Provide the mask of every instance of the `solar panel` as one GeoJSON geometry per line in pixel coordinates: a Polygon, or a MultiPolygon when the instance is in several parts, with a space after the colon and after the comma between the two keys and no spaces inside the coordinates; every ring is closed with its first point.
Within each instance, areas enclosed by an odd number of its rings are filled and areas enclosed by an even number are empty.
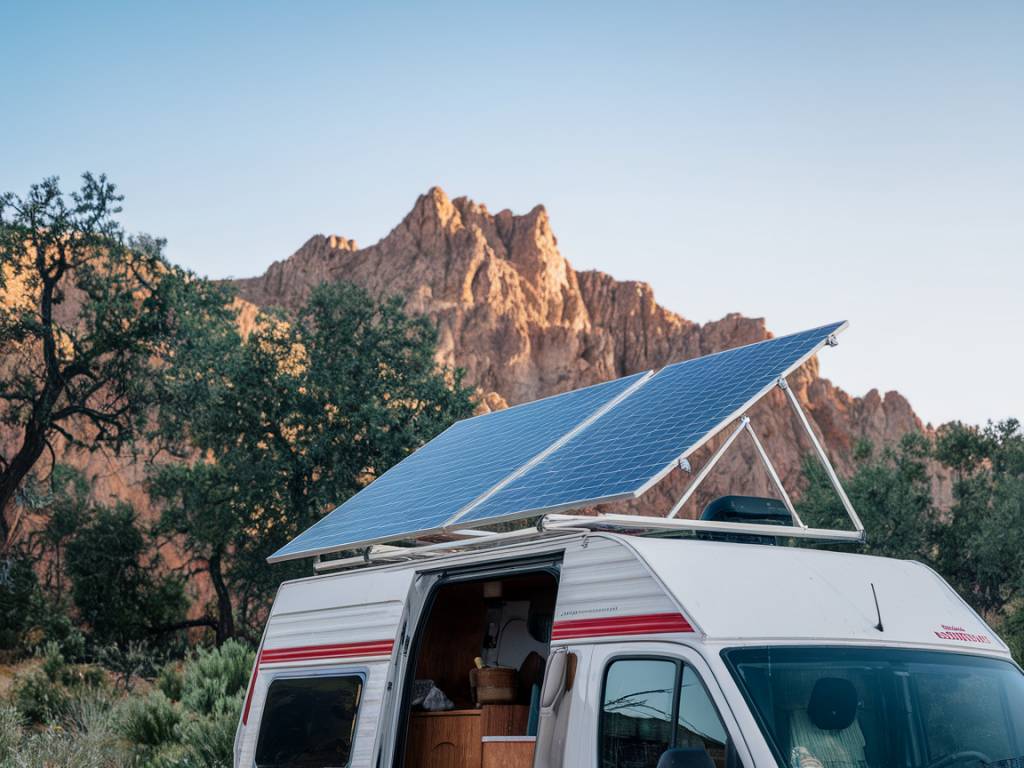
{"type": "Polygon", "coordinates": [[[458,525],[478,525],[638,496],[670,471],[679,458],[690,454],[769,391],[779,379],[796,369],[846,326],[841,322],[667,366],[599,419],[540,462],[505,485],[459,518],[458,525]]]}
{"type": "Polygon", "coordinates": [[[542,454],[648,374],[639,374],[460,421],[406,458],[271,556],[271,562],[315,555],[439,530],[463,508],[542,454]]]}

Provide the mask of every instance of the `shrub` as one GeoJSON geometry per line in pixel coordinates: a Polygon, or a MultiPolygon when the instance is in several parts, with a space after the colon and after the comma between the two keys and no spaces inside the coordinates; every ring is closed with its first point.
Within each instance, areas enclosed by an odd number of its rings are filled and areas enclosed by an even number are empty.
{"type": "Polygon", "coordinates": [[[145,768],[200,768],[203,764],[200,759],[190,747],[180,744],[168,744],[147,755],[141,765],[145,768]]]}
{"type": "Polygon", "coordinates": [[[118,709],[117,731],[134,744],[146,747],[157,747],[173,741],[175,737],[175,731],[181,718],[180,711],[170,699],[160,690],[154,690],[144,697],[135,696],[127,698],[118,709]]]}
{"type": "Polygon", "coordinates": [[[254,661],[254,653],[252,649],[237,640],[229,640],[215,650],[200,649],[196,656],[185,665],[182,695],[182,702],[188,711],[198,714],[213,713],[219,700],[245,690],[248,684],[254,661]]]}
{"type": "Polygon", "coordinates": [[[155,672],[157,664],[152,653],[144,643],[129,642],[126,646],[111,645],[99,649],[97,654],[98,660],[104,667],[113,672],[117,681],[127,693],[134,688],[134,678],[150,676],[155,672]]]}
{"type": "Polygon", "coordinates": [[[59,645],[55,642],[51,641],[46,643],[43,649],[43,662],[41,669],[49,680],[54,683],[62,682],[62,679],[67,668],[66,662],[59,645]]]}
{"type": "Polygon", "coordinates": [[[20,712],[14,706],[6,705],[0,705],[0,766],[7,766],[7,760],[13,756],[20,743],[22,736],[22,729],[24,725],[24,720],[20,712]]]}
{"type": "Polygon", "coordinates": [[[59,766],[72,766],[76,768],[127,768],[133,764],[131,757],[107,731],[100,731],[83,733],[59,727],[50,727],[43,731],[29,735],[22,743],[17,752],[8,763],[13,768],[55,768],[59,766]]]}
{"type": "Polygon", "coordinates": [[[35,669],[18,680],[14,689],[14,702],[21,714],[32,722],[40,724],[53,723],[66,714],[68,709],[68,697],[61,684],[50,679],[44,669],[35,669]]]}
{"type": "Polygon", "coordinates": [[[7,556],[0,559],[0,649],[11,650],[18,648],[22,644],[23,634],[28,627],[29,608],[37,588],[37,582],[30,559],[23,556],[7,556]]]}
{"type": "Polygon", "coordinates": [[[36,592],[31,604],[28,622],[28,630],[24,633],[22,642],[25,650],[40,652],[48,642],[57,642],[62,655],[69,661],[82,661],[86,653],[85,637],[70,619],[70,608],[64,600],[49,600],[40,592],[36,592]]]}
{"type": "MultiPolygon", "coordinates": [[[[0,761],[3,768],[55,768],[59,766],[72,766],[84,768],[126,768],[136,764],[113,728],[112,700],[106,692],[95,689],[80,688],[67,697],[64,708],[65,715],[42,731],[22,731],[21,741],[16,750],[5,762],[0,761]]],[[[39,675],[45,680],[45,672],[39,675]]]]}
{"type": "Polygon", "coordinates": [[[232,695],[220,697],[214,702],[210,711],[203,716],[193,715],[183,722],[181,730],[181,742],[195,755],[201,765],[207,768],[220,768],[231,765],[233,757],[234,738],[246,692],[243,688],[232,695]]]}
{"type": "Polygon", "coordinates": [[[182,700],[184,681],[180,663],[172,662],[165,665],[160,671],[157,677],[156,682],[157,687],[162,691],[167,698],[173,701],[178,701],[182,700]]]}

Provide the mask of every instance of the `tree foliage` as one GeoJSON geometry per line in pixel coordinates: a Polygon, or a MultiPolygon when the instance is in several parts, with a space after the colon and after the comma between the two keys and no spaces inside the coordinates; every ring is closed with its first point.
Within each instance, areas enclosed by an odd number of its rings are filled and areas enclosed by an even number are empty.
{"type": "Polygon", "coordinates": [[[981,428],[954,422],[939,428],[935,444],[935,457],[953,473],[953,504],[936,537],[938,568],[974,606],[989,616],[1002,617],[1024,609],[1024,562],[1020,555],[1024,548],[1024,435],[1017,420],[1011,419],[981,428]]]}
{"type": "Polygon", "coordinates": [[[125,503],[111,507],[96,507],[92,517],[70,540],[67,550],[67,568],[72,584],[72,595],[79,619],[88,627],[94,643],[128,648],[129,643],[153,640],[154,635],[182,622],[187,608],[187,600],[180,580],[162,574],[158,557],[153,553],[137,522],[134,510],[125,503]]]}
{"type": "MultiPolygon", "coordinates": [[[[1000,631],[1020,659],[1024,648],[1024,562],[1019,555],[1024,549],[1024,435],[1018,422],[1011,419],[982,428],[953,422],[940,427],[932,441],[919,434],[907,435],[899,445],[874,453],[868,445],[858,451],[858,469],[844,484],[868,532],[867,553],[918,560],[933,566],[980,613],[1000,631]],[[935,504],[932,485],[935,472],[952,476],[952,504],[948,509],[935,504]]],[[[841,525],[846,515],[818,464],[808,461],[805,466],[806,489],[798,507],[805,520],[814,524],[841,525]]]]}
{"type": "MultiPolygon", "coordinates": [[[[909,559],[931,560],[931,535],[937,514],[933,502],[928,462],[931,448],[927,439],[919,433],[907,433],[898,444],[877,450],[865,441],[856,447],[855,458],[858,468],[852,476],[844,481],[844,488],[869,534],[862,551],[871,554],[909,559]]],[[[804,475],[807,486],[798,503],[798,510],[805,522],[816,527],[844,528],[849,526],[847,514],[816,457],[808,456],[804,462],[804,475]]]]}
{"type": "Polygon", "coordinates": [[[0,426],[13,449],[0,455],[0,546],[8,547],[17,532],[16,494],[47,451],[56,464],[58,440],[87,449],[106,448],[116,452],[132,446],[161,399],[161,371],[207,317],[224,313],[225,297],[221,290],[168,263],[163,254],[163,241],[149,237],[127,238],[116,218],[122,198],[105,176],[84,175],[81,189],[66,196],[54,177],[32,186],[24,197],[9,193],[0,195],[0,426]]]}
{"type": "MultiPolygon", "coordinates": [[[[180,539],[189,555],[189,567],[205,570],[215,587],[218,639],[236,634],[235,613],[248,625],[289,568],[266,566],[265,558],[288,540],[458,418],[471,413],[470,391],[462,386],[459,373],[439,370],[435,361],[436,332],[424,318],[407,316],[399,299],[378,300],[353,285],[335,284],[318,287],[295,318],[288,319],[270,314],[260,315],[251,333],[232,347],[221,338],[211,346],[217,362],[215,375],[199,377],[183,371],[184,396],[178,398],[178,425],[187,425],[187,438],[203,455],[203,461],[161,467],[152,477],[151,494],[163,502],[161,531],[180,539]]],[[[215,368],[198,354],[194,363],[205,372],[215,368]]]]}

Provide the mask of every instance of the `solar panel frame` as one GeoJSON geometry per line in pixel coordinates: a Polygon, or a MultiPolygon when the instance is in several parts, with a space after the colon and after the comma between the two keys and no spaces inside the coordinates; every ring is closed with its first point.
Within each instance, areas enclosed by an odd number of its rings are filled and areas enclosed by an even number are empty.
{"type": "MultiPolygon", "coordinates": [[[[545,398],[458,422],[385,473],[379,478],[267,559],[271,562],[301,558],[446,532],[459,528],[471,529],[639,497],[666,476],[683,459],[695,452],[772,390],[779,381],[792,373],[849,326],[845,321],[712,354],[667,366],[656,373],[646,372],[545,398]],[[627,410],[644,397],[632,398],[637,393],[645,393],[649,384],[689,363],[708,362],[722,355],[734,354],[758,345],[775,343],[808,335],[818,340],[780,371],[772,371],[772,379],[674,456],[643,482],[614,493],[573,499],[554,504],[517,508],[505,513],[479,515],[519,481],[552,461],[556,462],[566,455],[562,451],[576,440],[584,440],[592,436],[590,429],[599,430],[606,425],[606,420],[622,416],[617,407],[627,410]],[[569,398],[599,388],[615,392],[581,419],[566,423],[567,430],[499,476],[477,486],[477,495],[464,494],[465,502],[453,513],[426,519],[429,525],[417,525],[419,518],[380,535],[330,542],[320,540],[316,546],[294,546],[317,530],[330,527],[329,519],[362,494],[380,483],[410,461],[427,461],[433,451],[443,450],[445,436],[463,429],[477,420],[497,417],[496,423],[560,398],[569,398]]],[[[502,435],[498,443],[503,446],[508,436],[502,435]]]]}
{"type": "MultiPolygon", "coordinates": [[[[488,509],[486,504],[478,505],[458,520],[458,525],[463,528],[473,528],[544,515],[571,511],[576,509],[638,498],[666,477],[681,460],[691,455],[747,411],[778,385],[778,380],[788,376],[798,369],[848,327],[848,322],[844,321],[723,351],[667,366],[656,373],[648,382],[648,386],[640,389],[637,399],[642,398],[665,372],[699,360],[706,361],[719,356],[735,353],[763,344],[769,344],[800,336],[819,334],[821,339],[774,376],[762,387],[709,430],[665,464],[645,482],[628,491],[571,500],[562,503],[523,508],[504,514],[492,514],[481,517],[474,517],[474,511],[488,509]]],[[[626,400],[622,405],[623,410],[635,404],[636,400],[626,400]]],[[[593,436],[584,432],[581,439],[586,439],[593,436]]],[[[608,418],[613,418],[620,414],[614,411],[608,418]]]]}
{"type": "Polygon", "coordinates": [[[651,375],[648,371],[539,399],[456,422],[269,556],[268,563],[302,558],[443,532],[451,520],[522,469],[547,454],[578,429],[651,375]],[[451,462],[451,457],[474,456],[475,462],[451,462]],[[364,519],[373,514],[376,520],[364,519]]]}

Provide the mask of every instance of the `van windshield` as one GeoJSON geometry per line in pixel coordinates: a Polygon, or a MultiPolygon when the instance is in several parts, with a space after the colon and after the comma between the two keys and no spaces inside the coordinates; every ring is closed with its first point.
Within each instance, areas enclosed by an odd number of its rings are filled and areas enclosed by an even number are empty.
{"type": "Polygon", "coordinates": [[[1024,674],[1010,662],[955,653],[856,648],[781,647],[728,649],[722,654],[756,716],[781,768],[972,768],[994,766],[1000,768],[1024,768],[1024,674]]]}

